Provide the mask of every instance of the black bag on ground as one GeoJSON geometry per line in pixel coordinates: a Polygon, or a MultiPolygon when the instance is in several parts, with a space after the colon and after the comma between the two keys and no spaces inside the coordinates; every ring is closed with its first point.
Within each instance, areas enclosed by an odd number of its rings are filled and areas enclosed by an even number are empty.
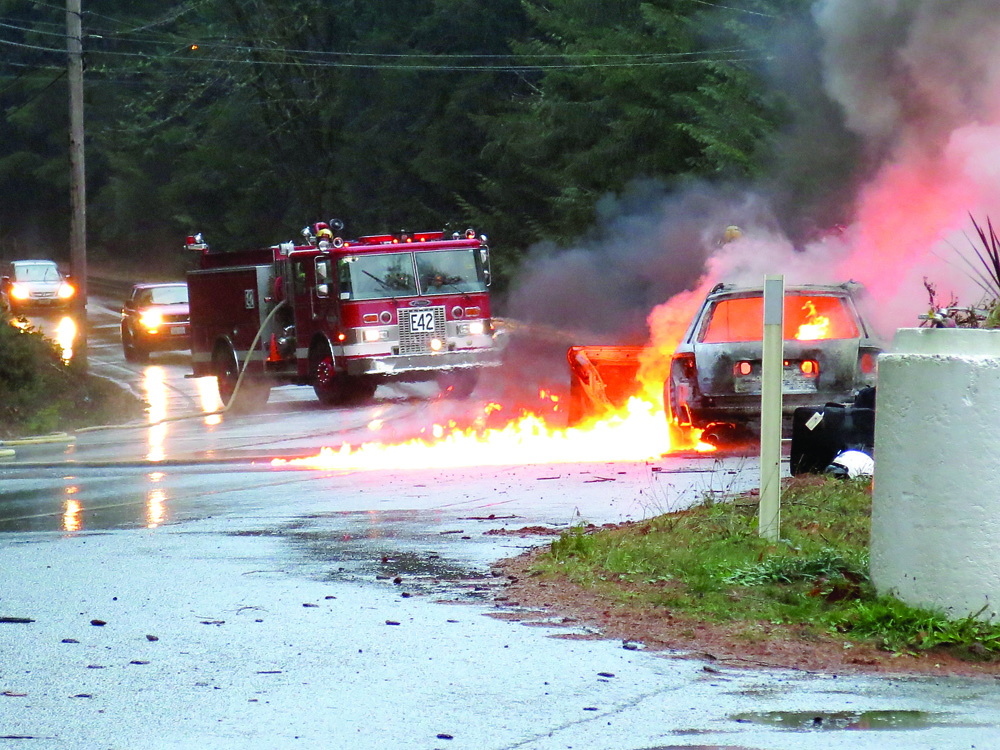
{"type": "Polygon", "coordinates": [[[807,473],[823,473],[839,453],[846,450],[858,450],[873,455],[874,449],[874,430],[875,410],[850,404],[835,404],[831,403],[821,408],[805,407],[796,408],[793,414],[790,460],[790,469],[792,476],[807,473]]]}

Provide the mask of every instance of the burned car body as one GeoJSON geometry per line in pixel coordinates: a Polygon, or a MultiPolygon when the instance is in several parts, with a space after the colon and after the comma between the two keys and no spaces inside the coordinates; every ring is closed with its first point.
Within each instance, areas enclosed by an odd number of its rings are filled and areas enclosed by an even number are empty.
{"type": "MultiPolygon", "coordinates": [[[[719,284],[709,293],[672,357],[669,376],[664,385],[664,405],[671,427],[704,429],[703,441],[721,443],[759,429],[761,397],[761,374],[763,315],[763,288],[719,284]]],[[[839,285],[790,286],[785,288],[784,327],[783,416],[789,421],[796,408],[851,401],[860,388],[874,384],[876,359],[883,345],[861,315],[855,297],[862,291],[859,285],[852,282],[839,285]]]]}

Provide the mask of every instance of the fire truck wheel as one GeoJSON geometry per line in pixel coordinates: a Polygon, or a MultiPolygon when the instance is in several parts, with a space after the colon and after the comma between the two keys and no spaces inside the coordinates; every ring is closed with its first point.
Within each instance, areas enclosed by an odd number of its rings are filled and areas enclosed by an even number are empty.
{"type": "Polygon", "coordinates": [[[219,395],[224,405],[228,405],[232,399],[239,374],[239,369],[235,354],[230,347],[217,346],[212,356],[213,370],[217,379],[219,395]]]}
{"type": "Polygon", "coordinates": [[[343,378],[336,373],[332,353],[326,342],[313,346],[310,351],[310,374],[315,393],[319,401],[325,405],[333,405],[343,403],[348,395],[343,378]]]}
{"type": "Polygon", "coordinates": [[[478,380],[478,371],[471,369],[449,370],[438,375],[437,382],[443,396],[447,398],[468,398],[475,388],[478,380]]]}

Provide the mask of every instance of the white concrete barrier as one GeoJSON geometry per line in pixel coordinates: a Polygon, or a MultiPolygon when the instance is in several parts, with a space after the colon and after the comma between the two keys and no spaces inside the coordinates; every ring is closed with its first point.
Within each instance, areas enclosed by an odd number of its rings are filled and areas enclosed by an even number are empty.
{"type": "Polygon", "coordinates": [[[890,351],[879,356],[875,442],[875,468],[871,538],[871,574],[876,590],[914,606],[944,610],[950,617],[959,618],[978,613],[983,620],[1000,614],[1000,330],[899,329],[890,351]]]}

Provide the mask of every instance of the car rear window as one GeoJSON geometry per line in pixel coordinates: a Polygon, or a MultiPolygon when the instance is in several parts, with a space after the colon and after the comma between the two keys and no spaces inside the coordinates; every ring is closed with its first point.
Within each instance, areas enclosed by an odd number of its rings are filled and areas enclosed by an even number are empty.
{"type": "MultiPolygon", "coordinates": [[[[784,301],[784,340],[808,341],[830,339],[850,339],[859,337],[859,330],[852,314],[844,298],[831,296],[788,295],[784,301]]],[[[720,300],[712,309],[710,319],[699,340],[703,343],[717,343],[758,341],[762,339],[763,321],[763,296],[753,296],[720,300]]]]}

